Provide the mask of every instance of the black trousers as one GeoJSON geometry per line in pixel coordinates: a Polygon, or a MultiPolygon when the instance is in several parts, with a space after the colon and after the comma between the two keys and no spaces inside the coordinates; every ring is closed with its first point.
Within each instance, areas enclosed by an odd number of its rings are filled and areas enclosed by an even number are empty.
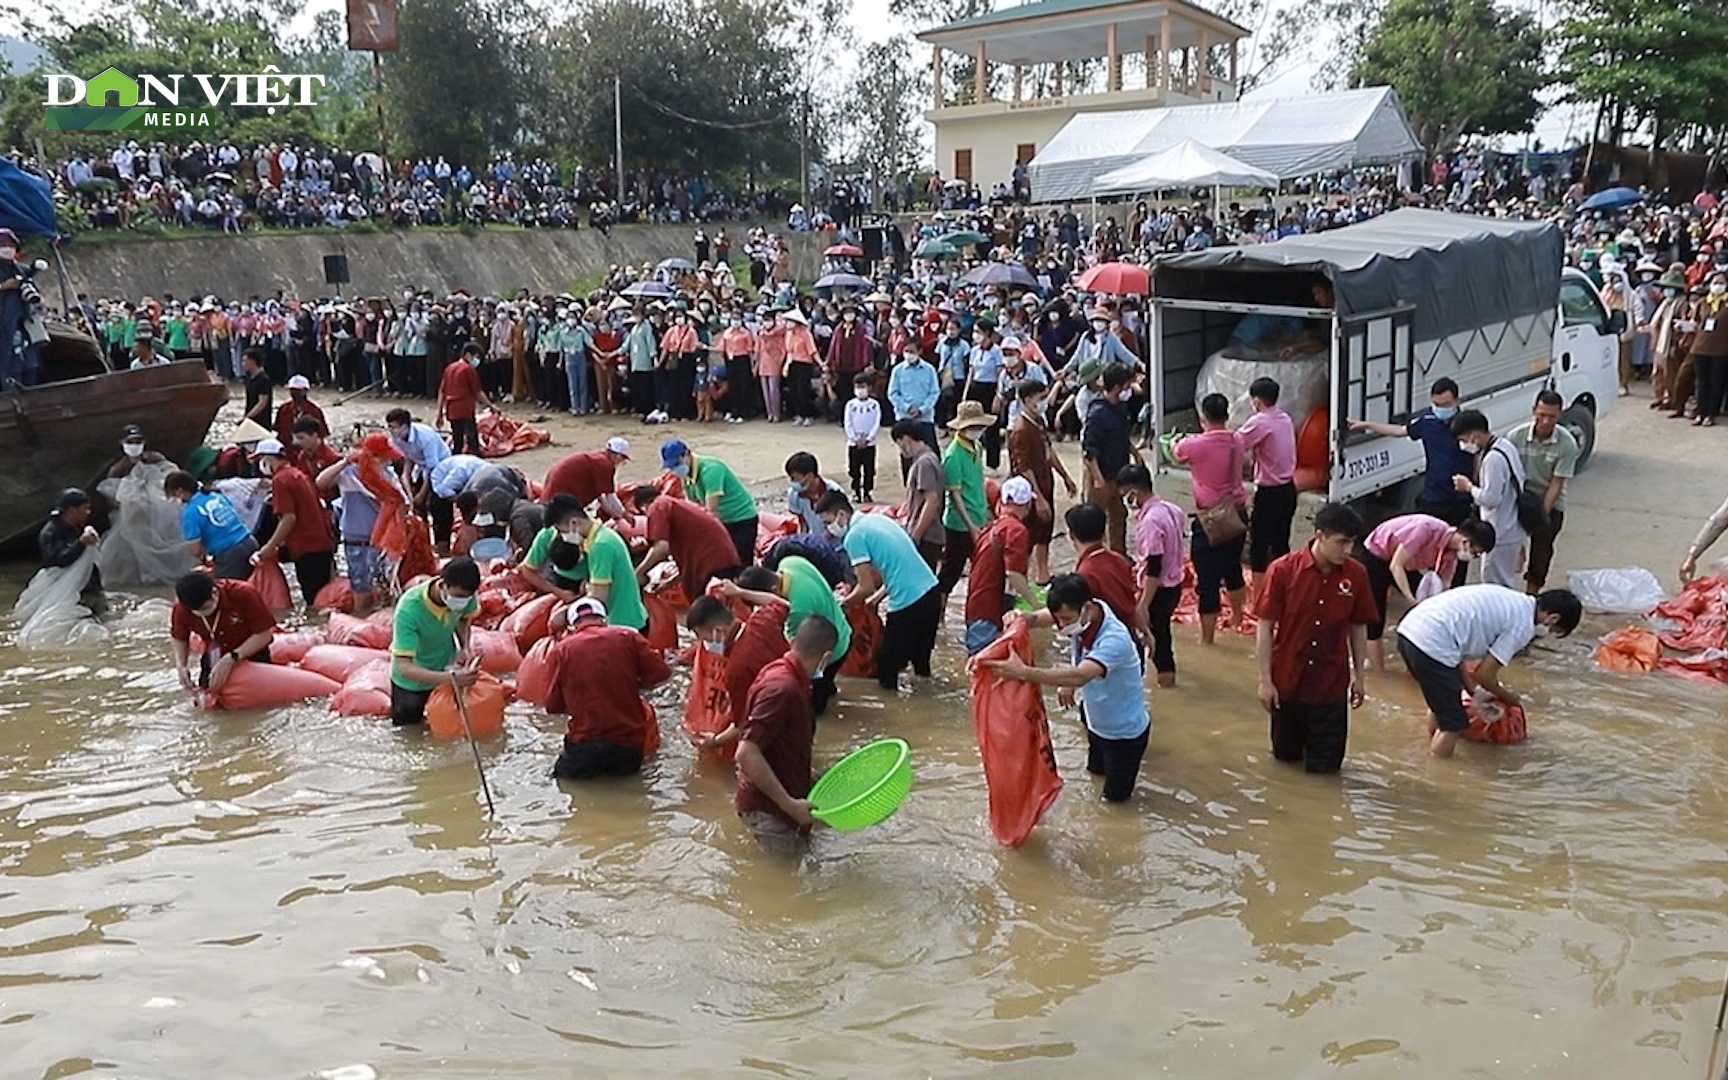
{"type": "Polygon", "coordinates": [[[724,527],[731,538],[741,566],[751,566],[755,561],[755,546],[758,533],[758,519],[752,518],[732,522],[724,523],[724,527]]]}
{"type": "Polygon", "coordinates": [[[673,374],[674,383],[671,389],[669,413],[674,419],[693,420],[697,414],[694,392],[698,354],[693,352],[681,354],[673,374]]]}
{"type": "Polygon", "coordinates": [[[1562,530],[1565,516],[1564,511],[1556,509],[1549,512],[1549,521],[1543,528],[1529,531],[1530,547],[1524,578],[1527,584],[1538,590],[1545,584],[1553,561],[1555,540],[1562,530]]]}
{"type": "Polygon", "coordinates": [[[1694,353],[1696,407],[1695,416],[1702,418],[1716,418],[1724,406],[1724,397],[1728,390],[1728,356],[1713,356],[1694,353]]]}
{"type": "Polygon", "coordinates": [[[1088,746],[1088,772],[1105,778],[1101,797],[1110,802],[1124,802],[1132,795],[1149,741],[1150,727],[1133,739],[1109,739],[1094,734],[1090,729],[1086,730],[1088,746]]]}
{"type": "Polygon", "coordinates": [[[651,370],[647,371],[638,371],[632,370],[629,374],[630,409],[644,417],[655,408],[654,398],[655,380],[655,372],[651,370]]]}
{"type": "Polygon", "coordinates": [[[872,493],[874,488],[877,452],[875,446],[862,447],[858,446],[848,446],[848,458],[849,478],[855,497],[862,493],[872,493]]]}
{"type": "Polygon", "coordinates": [[[1277,558],[1289,552],[1291,530],[1297,507],[1297,488],[1291,483],[1257,488],[1253,498],[1253,510],[1250,520],[1249,547],[1249,564],[1256,574],[1261,573],[1277,558]]]}
{"type": "Polygon", "coordinates": [[[750,356],[729,357],[726,363],[728,390],[721,412],[740,418],[753,418],[761,415],[762,409],[759,401],[760,391],[757,379],[752,375],[750,356]]]}
{"type": "Polygon", "coordinates": [[[1172,587],[1157,586],[1149,609],[1149,620],[1152,639],[1152,658],[1155,671],[1161,674],[1169,674],[1177,671],[1173,648],[1172,620],[1180,599],[1182,590],[1180,586],[1172,587]]]}
{"type": "Polygon", "coordinates": [[[478,456],[480,452],[480,442],[477,429],[477,421],[475,417],[450,420],[452,452],[458,454],[464,453],[478,456]]]}
{"type": "Polygon", "coordinates": [[[630,747],[603,740],[566,741],[553,769],[553,776],[560,779],[585,780],[603,777],[618,777],[634,775],[640,771],[643,755],[641,746],[630,747]]]}
{"type": "MultiPolygon", "coordinates": [[[[1002,425],[996,424],[985,430],[980,441],[983,449],[983,455],[986,466],[993,469],[999,468],[1002,448],[1002,425]]],[[[974,381],[964,399],[979,403],[987,413],[991,413],[997,391],[997,383],[983,383],[974,381]]]]}
{"type": "Polygon", "coordinates": [[[963,530],[945,529],[946,537],[940,568],[938,572],[938,588],[944,597],[951,593],[965,573],[966,565],[973,552],[973,541],[970,533],[963,530]]]}
{"type": "Polygon", "coordinates": [[[391,681],[391,717],[393,726],[404,726],[425,723],[425,708],[433,690],[410,690],[391,681]]]}
{"type": "MultiPolygon", "coordinates": [[[[1383,638],[1390,592],[1394,586],[1392,570],[1388,562],[1359,545],[1355,555],[1363,564],[1369,578],[1371,593],[1376,605],[1377,621],[1369,625],[1366,632],[1368,640],[1379,640],[1383,638]]],[[[1413,593],[1421,575],[1413,571],[1407,571],[1408,581],[1413,593]]]]}
{"type": "Polygon", "coordinates": [[[1339,772],[1345,752],[1348,728],[1348,703],[1314,704],[1281,700],[1278,708],[1270,713],[1270,733],[1274,757],[1280,761],[1303,764],[1308,773],[1328,774],[1339,772]]]}
{"type": "Polygon", "coordinates": [[[812,384],[816,369],[812,363],[792,362],[787,365],[783,388],[790,413],[793,417],[814,419],[818,414],[812,384]]]}
{"type": "Polygon", "coordinates": [[[295,555],[292,560],[301,592],[308,612],[313,609],[315,597],[334,578],[335,564],[333,550],[295,555]]]}
{"type": "MultiPolygon", "coordinates": [[[[1471,517],[1476,516],[1475,508],[1472,502],[1465,500],[1439,502],[1418,498],[1414,504],[1417,512],[1438,518],[1456,527],[1471,517]]],[[[1450,587],[1457,587],[1464,584],[1468,575],[1469,565],[1461,560],[1457,563],[1450,587]]]]}
{"type": "Polygon", "coordinates": [[[914,603],[887,615],[884,621],[884,630],[877,652],[877,676],[879,685],[885,689],[897,689],[899,672],[910,662],[916,675],[928,676],[944,603],[944,595],[939,585],[933,587],[914,603]]]}

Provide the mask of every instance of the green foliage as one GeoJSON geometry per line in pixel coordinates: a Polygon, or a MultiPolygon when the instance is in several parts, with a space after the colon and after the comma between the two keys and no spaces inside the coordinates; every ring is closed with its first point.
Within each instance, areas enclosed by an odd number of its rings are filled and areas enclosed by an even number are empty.
{"type": "Polygon", "coordinates": [[[507,40],[505,6],[498,0],[402,0],[399,11],[400,51],[385,56],[384,67],[390,137],[398,156],[444,156],[452,162],[466,162],[478,170],[494,149],[510,144],[519,132],[524,87],[507,40]]]}
{"type": "Polygon", "coordinates": [[[1541,109],[1536,94],[1547,82],[1542,66],[1543,35],[1528,15],[1498,9],[1492,0],[1390,0],[1375,26],[1367,34],[1350,73],[1352,85],[1388,84],[1396,90],[1420,141],[1429,152],[1452,145],[1462,134],[1494,134],[1527,130],[1541,109]]]}
{"type": "Polygon", "coordinates": [[[929,93],[927,65],[913,64],[908,39],[899,37],[866,46],[860,57],[858,76],[845,104],[852,121],[850,155],[870,172],[873,180],[882,183],[916,168],[925,158],[920,114],[929,93]]]}
{"type": "Polygon", "coordinates": [[[1634,116],[1669,123],[1709,126],[1721,124],[1720,103],[1728,93],[1728,1],[1707,0],[1572,0],[1558,34],[1560,43],[1558,75],[1572,101],[1622,103],[1634,116]]]}

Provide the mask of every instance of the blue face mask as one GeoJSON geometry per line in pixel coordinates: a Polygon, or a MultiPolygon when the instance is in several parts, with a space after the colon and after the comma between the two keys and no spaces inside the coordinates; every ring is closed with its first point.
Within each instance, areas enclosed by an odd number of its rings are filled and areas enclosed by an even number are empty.
{"type": "Polygon", "coordinates": [[[682,479],[688,478],[690,474],[690,467],[688,463],[680,463],[673,466],[671,470],[675,475],[682,479]]]}
{"type": "Polygon", "coordinates": [[[1459,410],[1455,404],[1454,406],[1431,406],[1431,414],[1437,419],[1443,421],[1448,421],[1454,417],[1459,410]]]}

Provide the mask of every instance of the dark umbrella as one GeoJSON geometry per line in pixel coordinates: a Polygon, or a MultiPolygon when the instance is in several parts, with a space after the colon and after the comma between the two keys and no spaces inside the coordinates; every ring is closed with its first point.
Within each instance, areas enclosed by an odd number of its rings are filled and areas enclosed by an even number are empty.
{"type": "Polygon", "coordinates": [[[620,291],[620,295],[636,298],[665,298],[673,295],[673,290],[665,284],[657,281],[645,280],[634,283],[620,291]]]}
{"type": "Polygon", "coordinates": [[[990,262],[973,268],[962,275],[962,280],[970,284],[981,286],[1020,286],[1028,288],[1036,288],[1037,282],[1034,276],[1023,266],[1017,263],[990,262]]]}
{"type": "Polygon", "coordinates": [[[1645,201],[1645,196],[1637,190],[1621,186],[1602,190],[1592,195],[1582,204],[1582,208],[1588,210],[1613,210],[1637,204],[1645,201]]]}
{"type": "Polygon", "coordinates": [[[867,290],[872,288],[872,283],[867,279],[855,274],[840,272],[828,274],[817,280],[814,287],[820,289],[867,290]]]}

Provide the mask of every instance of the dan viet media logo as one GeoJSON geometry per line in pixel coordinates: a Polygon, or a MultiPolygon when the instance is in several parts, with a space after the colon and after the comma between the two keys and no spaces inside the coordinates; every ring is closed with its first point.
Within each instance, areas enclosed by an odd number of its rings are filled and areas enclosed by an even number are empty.
{"type": "Polygon", "coordinates": [[[218,106],[258,107],[271,116],[279,109],[317,105],[315,93],[325,81],[325,76],[314,74],[283,74],[272,64],[255,74],[176,74],[131,76],[111,67],[87,81],[73,74],[47,74],[46,125],[49,131],[113,131],[143,128],[162,129],[202,129],[212,127],[218,106]]]}

